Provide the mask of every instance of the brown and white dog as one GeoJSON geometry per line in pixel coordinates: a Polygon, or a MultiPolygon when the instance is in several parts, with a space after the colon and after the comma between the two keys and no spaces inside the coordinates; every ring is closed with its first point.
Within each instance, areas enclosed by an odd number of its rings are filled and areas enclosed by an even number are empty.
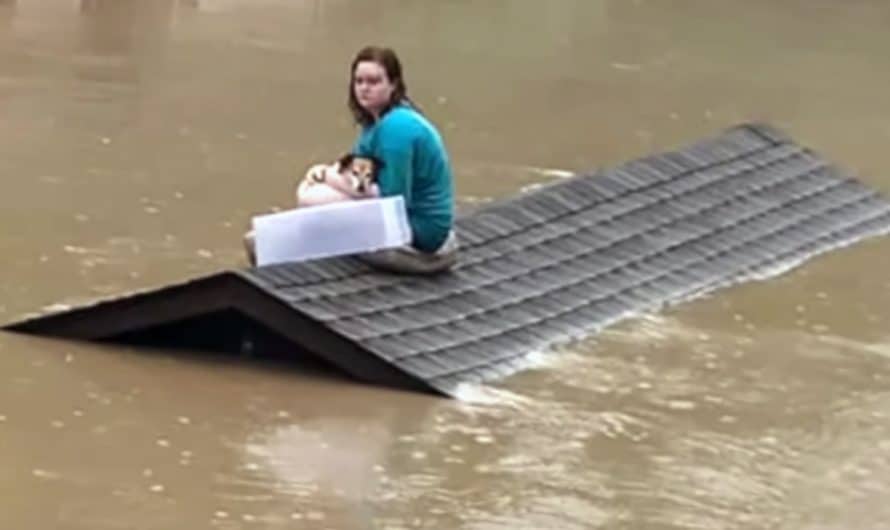
{"type": "Polygon", "coordinates": [[[297,188],[296,197],[298,207],[304,207],[358,199],[378,197],[380,192],[376,181],[383,164],[378,159],[350,154],[346,154],[333,164],[318,164],[310,168],[297,188]]]}

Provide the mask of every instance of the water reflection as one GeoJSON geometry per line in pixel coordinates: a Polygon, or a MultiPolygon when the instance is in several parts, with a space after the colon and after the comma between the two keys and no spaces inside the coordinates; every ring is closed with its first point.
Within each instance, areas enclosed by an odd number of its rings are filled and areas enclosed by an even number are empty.
{"type": "Polygon", "coordinates": [[[161,0],[149,2],[138,0],[82,0],[81,8],[79,53],[75,65],[75,76],[85,81],[140,84],[146,77],[151,77],[162,66],[166,46],[170,38],[175,0],[161,0]]]}
{"type": "Polygon", "coordinates": [[[324,520],[341,528],[377,528],[380,498],[389,498],[392,491],[404,482],[397,464],[403,459],[416,460],[421,456],[416,452],[404,454],[415,438],[422,438],[431,426],[430,414],[442,402],[423,396],[394,394],[392,402],[355,400],[365,390],[359,390],[358,394],[351,392],[326,399],[323,407],[307,404],[296,405],[290,412],[278,412],[266,427],[252,433],[243,447],[244,468],[256,470],[258,480],[251,487],[236,475],[228,478],[235,499],[241,501],[243,510],[259,510],[309,522],[324,520]],[[275,494],[264,501],[262,491],[275,494]]]}

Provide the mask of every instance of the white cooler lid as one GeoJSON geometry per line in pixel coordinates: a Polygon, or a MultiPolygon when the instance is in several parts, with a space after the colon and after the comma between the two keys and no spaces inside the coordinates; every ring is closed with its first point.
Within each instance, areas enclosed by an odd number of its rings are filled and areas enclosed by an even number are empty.
{"type": "Polygon", "coordinates": [[[255,238],[257,266],[288,262],[293,262],[367,252],[406,245],[412,240],[403,198],[397,196],[385,198],[356,200],[302,208],[253,217],[252,222],[255,238]]]}

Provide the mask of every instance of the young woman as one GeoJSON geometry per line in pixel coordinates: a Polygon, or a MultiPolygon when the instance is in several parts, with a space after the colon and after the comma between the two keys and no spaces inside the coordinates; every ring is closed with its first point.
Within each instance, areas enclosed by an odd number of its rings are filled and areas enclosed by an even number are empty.
{"type": "MultiPolygon", "coordinates": [[[[351,64],[348,105],[360,132],[352,150],[352,155],[380,161],[380,168],[376,176],[377,192],[381,197],[403,196],[413,240],[409,246],[365,254],[360,257],[373,266],[403,273],[433,273],[448,269],[456,262],[458,243],[453,229],[454,213],[454,186],[448,153],[437,129],[409,99],[400,61],[394,51],[388,48],[370,46],[359,51],[351,64]]],[[[254,260],[254,241],[250,232],[245,238],[245,246],[252,264],[254,260]]],[[[327,194],[319,200],[319,204],[339,200],[339,196],[332,198],[327,194]]],[[[310,168],[311,173],[321,166],[310,168]]]]}
{"type": "Polygon", "coordinates": [[[349,108],[361,129],[353,150],[355,155],[375,158],[383,162],[378,177],[379,193],[384,197],[401,195],[404,199],[412,235],[411,247],[386,250],[362,256],[366,261],[373,265],[402,272],[428,273],[446,269],[456,262],[457,242],[453,229],[454,211],[453,178],[448,154],[438,130],[407,97],[407,88],[400,61],[392,49],[372,46],[360,50],[352,62],[349,89],[349,108]]]}

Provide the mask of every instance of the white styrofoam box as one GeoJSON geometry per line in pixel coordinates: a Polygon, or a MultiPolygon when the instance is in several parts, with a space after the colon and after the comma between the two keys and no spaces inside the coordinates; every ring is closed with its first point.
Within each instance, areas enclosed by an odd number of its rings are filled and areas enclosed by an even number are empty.
{"type": "Polygon", "coordinates": [[[252,222],[255,238],[257,262],[258,266],[287,262],[302,261],[334,256],[360,253],[401,246],[411,243],[411,233],[403,198],[399,196],[387,198],[356,200],[302,208],[253,217],[252,222]]]}

